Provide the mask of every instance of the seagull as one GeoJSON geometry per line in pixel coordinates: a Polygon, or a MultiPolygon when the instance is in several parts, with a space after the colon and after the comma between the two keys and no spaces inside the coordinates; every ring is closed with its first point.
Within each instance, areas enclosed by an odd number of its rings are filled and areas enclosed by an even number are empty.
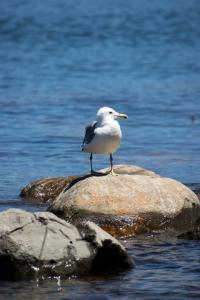
{"type": "Polygon", "coordinates": [[[114,109],[107,107],[103,107],[98,110],[96,117],[96,120],[89,124],[85,129],[85,136],[83,140],[82,147],[81,147],[83,152],[90,153],[90,160],[91,174],[97,173],[93,169],[92,164],[93,154],[110,154],[110,170],[108,174],[115,175],[113,169],[113,158],[112,154],[119,148],[122,136],[120,126],[116,118],[123,118],[127,119],[129,117],[125,114],[117,113],[114,109]]]}

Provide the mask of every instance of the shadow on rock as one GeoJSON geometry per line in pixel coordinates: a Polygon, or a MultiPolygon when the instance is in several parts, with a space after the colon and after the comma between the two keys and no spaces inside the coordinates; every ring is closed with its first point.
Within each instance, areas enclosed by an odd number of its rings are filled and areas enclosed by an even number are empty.
{"type": "Polygon", "coordinates": [[[187,231],[179,235],[178,234],[178,238],[182,239],[193,240],[200,240],[200,218],[199,218],[194,225],[193,229],[189,231],[187,231]]]}

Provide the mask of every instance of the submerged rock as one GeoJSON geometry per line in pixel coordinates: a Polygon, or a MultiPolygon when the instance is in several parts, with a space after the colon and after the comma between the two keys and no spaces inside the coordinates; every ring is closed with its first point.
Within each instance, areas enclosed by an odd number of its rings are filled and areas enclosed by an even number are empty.
{"type": "Polygon", "coordinates": [[[61,193],[50,205],[49,210],[62,217],[75,223],[78,223],[83,220],[92,220],[107,231],[117,236],[130,235],[137,233],[142,233],[148,231],[164,229],[170,227],[180,231],[191,228],[200,214],[200,204],[196,195],[188,188],[179,182],[172,179],[161,177],[153,172],[132,166],[132,171],[127,174],[123,172],[117,176],[107,175],[89,175],[75,179],[61,193]]]}
{"type": "Polygon", "coordinates": [[[10,209],[0,213],[0,280],[27,278],[45,278],[51,276],[58,276],[65,277],[74,274],[80,274],[106,272],[110,271],[114,272],[120,269],[125,269],[134,265],[129,258],[123,246],[115,239],[92,222],[81,223],[78,228],[48,212],[40,212],[32,213],[17,209],[10,209]]]}

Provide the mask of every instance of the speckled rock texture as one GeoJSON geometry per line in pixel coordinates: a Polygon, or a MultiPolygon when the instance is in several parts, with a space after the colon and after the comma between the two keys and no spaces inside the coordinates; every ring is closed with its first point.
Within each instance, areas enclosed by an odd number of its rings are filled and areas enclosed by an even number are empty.
{"type": "MultiPolygon", "coordinates": [[[[61,193],[63,189],[75,182],[81,178],[85,176],[91,176],[88,174],[81,176],[70,176],[54,178],[46,178],[35,180],[31,182],[26,186],[23,188],[20,194],[23,197],[27,200],[31,202],[32,201],[42,203],[46,203],[44,202],[50,203],[61,193]]],[[[117,174],[135,174],[155,176],[159,176],[152,171],[146,170],[137,166],[127,165],[116,165],[114,169],[117,174]]],[[[105,169],[98,171],[104,173],[105,173],[110,169],[105,169]]]]}
{"type": "Polygon", "coordinates": [[[65,177],[51,178],[46,178],[35,180],[33,181],[23,188],[20,195],[26,198],[26,200],[42,203],[45,202],[50,202],[54,200],[68,184],[70,184],[73,180],[77,178],[77,176],[69,176],[65,177]]]}
{"type": "Polygon", "coordinates": [[[71,182],[50,205],[49,210],[62,217],[75,223],[77,223],[83,219],[92,220],[109,232],[116,236],[130,235],[155,230],[165,229],[171,227],[180,231],[191,228],[200,214],[200,204],[196,195],[188,188],[181,183],[172,179],[162,177],[150,171],[134,166],[118,166],[116,170],[117,176],[101,174],[95,175],[88,175],[78,178],[71,182]]]}

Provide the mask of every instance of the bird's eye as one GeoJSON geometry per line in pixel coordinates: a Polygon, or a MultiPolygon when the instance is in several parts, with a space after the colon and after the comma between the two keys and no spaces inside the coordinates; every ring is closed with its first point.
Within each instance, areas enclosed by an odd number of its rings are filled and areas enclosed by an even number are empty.
{"type": "Polygon", "coordinates": [[[109,114],[112,114],[114,112],[110,111],[109,110],[109,114]]]}

